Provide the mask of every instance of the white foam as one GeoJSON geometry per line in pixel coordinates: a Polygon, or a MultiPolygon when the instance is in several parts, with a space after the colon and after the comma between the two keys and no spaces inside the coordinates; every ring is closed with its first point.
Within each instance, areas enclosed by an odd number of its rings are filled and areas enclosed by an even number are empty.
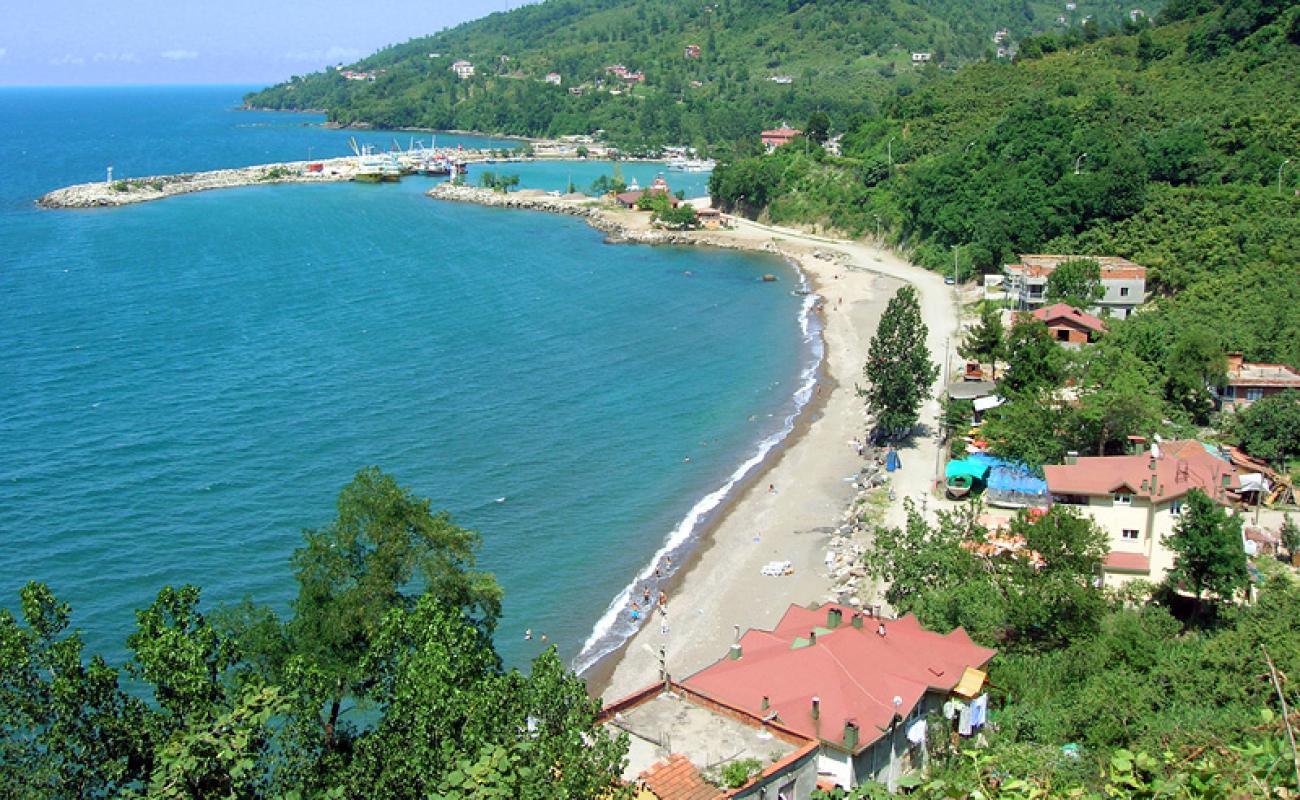
{"type": "MultiPolygon", "coordinates": [[[[762,463],[768,454],[794,430],[796,420],[813,395],[817,381],[817,375],[824,357],[824,344],[812,313],[819,298],[813,294],[806,294],[801,305],[798,320],[804,344],[813,356],[801,372],[798,389],[793,394],[794,406],[779,430],[759,442],[754,453],[740,465],[720,487],[706,495],[694,505],[672,531],[650,561],[612,601],[596,623],[572,665],[574,671],[580,674],[617,649],[636,632],[639,626],[627,620],[625,612],[638,585],[652,577],[657,566],[677,549],[687,543],[705,516],[720,506],[737,484],[762,463]]],[[[806,275],[792,261],[791,265],[799,276],[801,289],[809,289],[806,275]]]]}

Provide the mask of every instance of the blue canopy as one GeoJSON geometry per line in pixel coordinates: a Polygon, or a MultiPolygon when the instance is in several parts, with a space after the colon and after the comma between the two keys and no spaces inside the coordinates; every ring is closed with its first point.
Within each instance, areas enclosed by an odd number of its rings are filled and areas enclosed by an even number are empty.
{"type": "Polygon", "coordinates": [[[984,480],[990,469],[989,465],[980,461],[971,459],[949,461],[945,469],[945,476],[947,480],[959,477],[968,477],[978,480],[984,480]]]}
{"type": "Polygon", "coordinates": [[[989,504],[1014,507],[1047,506],[1049,496],[1046,481],[1036,475],[1034,471],[1027,466],[986,454],[973,454],[966,461],[975,461],[986,464],[989,470],[986,480],[988,491],[986,496],[989,504]]]}

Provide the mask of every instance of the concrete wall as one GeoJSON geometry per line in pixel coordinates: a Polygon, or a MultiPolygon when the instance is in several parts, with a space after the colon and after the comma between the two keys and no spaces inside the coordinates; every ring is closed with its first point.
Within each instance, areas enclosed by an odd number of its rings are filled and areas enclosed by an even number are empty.
{"type": "Polygon", "coordinates": [[[754,785],[738,791],[730,797],[758,800],[808,800],[816,789],[820,765],[819,748],[812,747],[789,763],[774,769],[754,785]]]}

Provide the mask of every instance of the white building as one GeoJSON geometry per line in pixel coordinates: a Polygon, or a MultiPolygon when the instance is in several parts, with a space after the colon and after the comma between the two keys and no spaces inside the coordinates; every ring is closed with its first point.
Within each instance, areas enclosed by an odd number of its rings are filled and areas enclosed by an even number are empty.
{"type": "Polygon", "coordinates": [[[474,66],[471,62],[464,60],[458,60],[452,64],[450,69],[461,79],[467,79],[475,74],[475,70],[474,66]]]}
{"type": "Polygon", "coordinates": [[[914,63],[919,63],[930,62],[932,59],[932,52],[911,52],[911,61],[914,63]]]}

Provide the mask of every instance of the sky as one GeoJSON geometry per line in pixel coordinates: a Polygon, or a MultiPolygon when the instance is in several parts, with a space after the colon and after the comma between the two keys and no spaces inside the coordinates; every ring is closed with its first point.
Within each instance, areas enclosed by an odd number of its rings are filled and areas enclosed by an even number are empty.
{"type": "Polygon", "coordinates": [[[403,42],[470,19],[521,5],[521,0],[328,0],[108,0],[3,0],[0,18],[0,85],[224,84],[269,84],[339,63],[350,63],[384,46],[403,42]]]}

